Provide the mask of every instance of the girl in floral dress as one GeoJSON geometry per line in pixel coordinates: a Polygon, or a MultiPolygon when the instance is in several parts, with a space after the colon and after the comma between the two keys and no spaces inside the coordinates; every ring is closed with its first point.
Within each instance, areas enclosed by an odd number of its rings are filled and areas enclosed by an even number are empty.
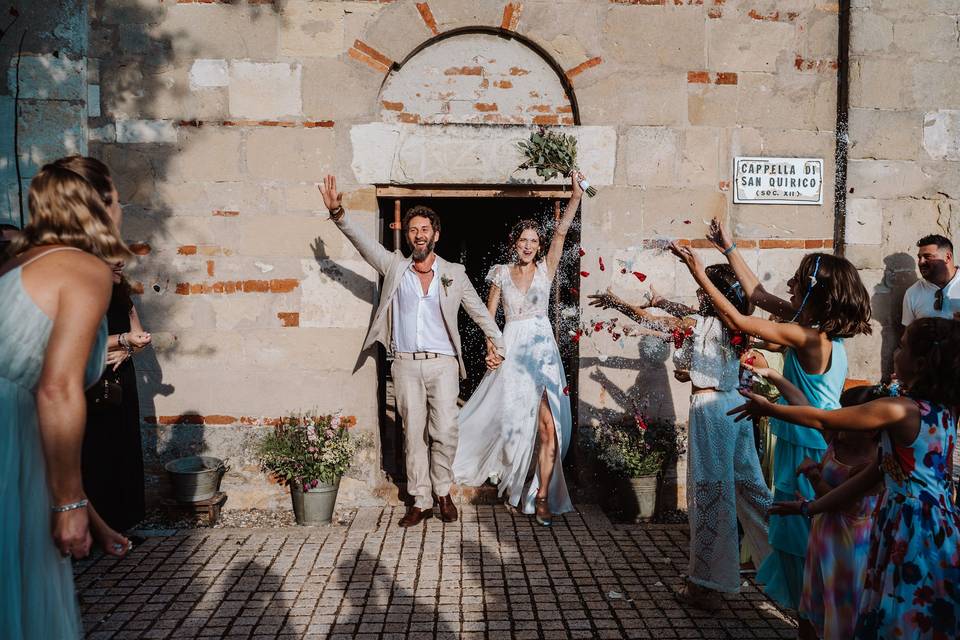
{"type": "Polygon", "coordinates": [[[864,590],[859,603],[854,639],[883,640],[894,638],[945,640],[960,637],[960,513],[950,497],[949,463],[956,444],[956,416],[953,408],[960,404],[960,322],[939,318],[923,318],[912,323],[906,330],[893,364],[905,391],[904,396],[879,399],[859,406],[828,411],[812,407],[775,405],[758,395],[745,393],[750,401],[738,409],[745,415],[769,415],[819,430],[883,430],[878,461],[816,501],[777,502],[775,509],[781,513],[799,513],[809,517],[851,503],[882,479],[885,485],[871,535],[864,590]]]}

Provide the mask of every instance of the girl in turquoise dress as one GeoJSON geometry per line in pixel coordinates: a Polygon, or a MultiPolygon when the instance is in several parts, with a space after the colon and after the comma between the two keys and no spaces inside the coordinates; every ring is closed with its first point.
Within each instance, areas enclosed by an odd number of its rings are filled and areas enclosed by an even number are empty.
{"type": "Polygon", "coordinates": [[[772,511],[809,517],[847,505],[864,495],[876,482],[884,482],[884,491],[874,516],[864,589],[859,602],[854,638],[861,640],[883,640],[894,638],[945,640],[960,637],[960,513],[950,497],[949,461],[956,446],[956,415],[953,407],[960,405],[960,322],[939,318],[923,318],[908,326],[894,361],[895,370],[906,391],[904,396],[879,399],[860,406],[828,411],[810,407],[775,405],[755,394],[744,393],[750,401],[738,409],[745,415],[768,415],[818,430],[883,430],[877,461],[828,494],[815,500],[794,500],[777,503],[772,511]]]}
{"type": "Polygon", "coordinates": [[[12,246],[12,258],[0,268],[0,417],[0,636],[14,640],[50,639],[69,640],[83,635],[74,589],[71,559],[86,556],[94,538],[112,555],[124,555],[130,543],[103,523],[83,493],[80,469],[80,448],[85,418],[84,387],[97,381],[105,363],[107,334],[104,316],[110,296],[111,272],[107,257],[123,257],[128,253],[117,232],[119,217],[113,218],[91,185],[75,172],[48,164],[32,179],[29,196],[31,219],[12,246]]]}
{"type": "MultiPolygon", "coordinates": [[[[837,408],[847,372],[847,361],[843,339],[870,332],[870,299],[855,267],[842,257],[821,253],[812,253],[804,256],[795,274],[788,282],[789,300],[783,300],[764,289],[716,217],[708,236],[727,258],[750,301],[777,317],[791,320],[782,322],[740,314],[709,281],[699,258],[689,247],[674,246],[673,251],[690,269],[698,283],[708,294],[728,326],[764,341],[785,347],[784,377],[801,390],[809,404],[824,409],[837,408]]],[[[758,568],[757,581],[765,585],[766,594],[786,608],[797,609],[801,594],[810,524],[804,518],[773,516],[769,523],[769,541],[772,551],[758,568]]],[[[771,420],[771,430],[777,441],[774,451],[774,500],[791,500],[799,492],[810,499],[814,497],[813,489],[806,477],[798,477],[796,470],[805,459],[820,462],[827,444],[819,433],[779,420],[771,420]]]]}

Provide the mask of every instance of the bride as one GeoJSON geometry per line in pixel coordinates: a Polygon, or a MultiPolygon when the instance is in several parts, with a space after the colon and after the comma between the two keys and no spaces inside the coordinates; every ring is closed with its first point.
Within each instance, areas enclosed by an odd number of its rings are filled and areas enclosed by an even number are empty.
{"type": "Polygon", "coordinates": [[[533,220],[521,220],[510,233],[513,263],[494,265],[487,276],[490,287],[488,309],[494,318],[502,300],[506,322],[503,332],[507,355],[501,366],[488,372],[459,415],[460,433],[453,469],[456,482],[478,487],[489,478],[499,478],[500,494],[508,493],[508,505],[518,509],[522,498],[522,512],[535,514],[538,524],[549,526],[553,515],[573,510],[563,474],[562,461],[569,446],[572,418],[564,371],[548,314],[551,286],[562,255],[565,237],[581,200],[580,176],[575,172],[572,177],[572,193],[543,260],[544,243],[540,226],[533,220]],[[532,480],[527,477],[536,450],[538,454],[532,480]]]}

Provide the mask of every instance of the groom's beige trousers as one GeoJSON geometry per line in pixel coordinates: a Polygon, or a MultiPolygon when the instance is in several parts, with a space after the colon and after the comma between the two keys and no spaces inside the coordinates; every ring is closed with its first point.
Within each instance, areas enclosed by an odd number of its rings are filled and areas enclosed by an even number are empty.
{"type": "Polygon", "coordinates": [[[404,425],[407,480],[407,491],[415,500],[414,506],[424,509],[432,508],[434,492],[437,496],[448,496],[453,480],[452,467],[458,440],[458,426],[459,364],[456,357],[440,355],[434,358],[419,360],[401,358],[410,354],[398,354],[391,368],[398,409],[404,425]]]}

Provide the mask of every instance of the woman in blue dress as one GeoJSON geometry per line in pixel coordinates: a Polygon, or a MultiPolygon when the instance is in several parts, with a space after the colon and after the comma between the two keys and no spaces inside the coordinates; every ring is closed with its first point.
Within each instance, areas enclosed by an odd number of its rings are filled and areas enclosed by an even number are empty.
{"type": "Polygon", "coordinates": [[[4,639],[79,638],[82,632],[73,583],[71,558],[86,557],[95,538],[113,555],[123,555],[130,546],[127,540],[104,525],[84,495],[81,477],[81,445],[86,414],[84,388],[98,379],[105,363],[107,335],[104,317],[111,291],[111,261],[129,254],[118,233],[119,207],[108,210],[93,187],[82,176],[62,167],[47,164],[32,180],[29,193],[30,222],[12,244],[11,259],[0,268],[0,423],[0,627],[4,639]]]}
{"type": "MultiPolygon", "coordinates": [[[[847,361],[843,339],[870,332],[870,299],[855,267],[844,258],[824,253],[811,253],[804,256],[795,274],[788,282],[789,300],[784,300],[764,290],[717,218],[711,222],[710,238],[727,258],[750,301],[774,316],[790,320],[781,322],[741,314],[707,278],[699,258],[687,247],[674,247],[674,252],[688,267],[726,322],[736,330],[785,348],[784,377],[801,390],[812,406],[827,409],[838,408],[847,372],[847,361]]],[[[757,581],[765,585],[766,594],[786,608],[797,609],[802,591],[805,559],[809,534],[809,523],[803,518],[792,516],[772,516],[769,525],[769,541],[772,551],[758,568],[757,581]]],[[[815,497],[813,488],[805,477],[798,477],[797,469],[806,458],[819,463],[828,446],[820,434],[782,420],[773,420],[770,428],[777,439],[774,451],[774,501],[793,500],[798,492],[809,498],[815,497]]]]}

